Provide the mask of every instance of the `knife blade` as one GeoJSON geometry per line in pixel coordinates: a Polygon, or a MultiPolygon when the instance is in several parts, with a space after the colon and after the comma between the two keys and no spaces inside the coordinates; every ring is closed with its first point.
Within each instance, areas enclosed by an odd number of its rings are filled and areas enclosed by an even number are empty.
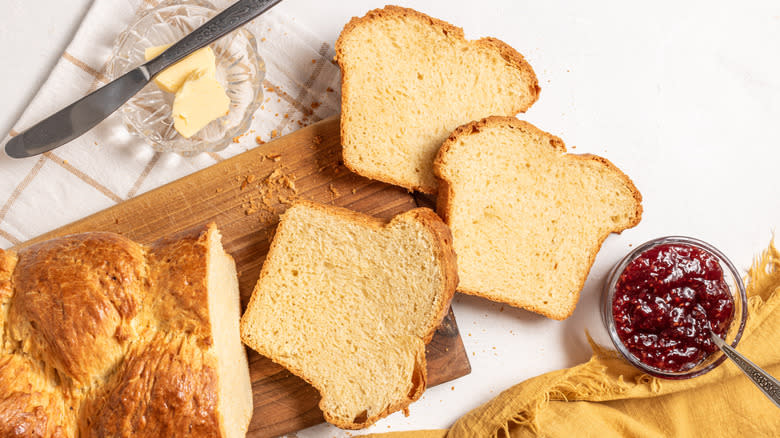
{"type": "Polygon", "coordinates": [[[10,139],[6,145],[6,153],[13,158],[26,158],[49,151],[78,137],[99,123],[144,87],[149,82],[149,75],[146,67],[142,66],[127,73],[38,123],[29,129],[10,139]]]}
{"type": "Polygon", "coordinates": [[[110,115],[145,86],[152,79],[163,70],[193,52],[211,43],[255,18],[280,2],[282,0],[239,0],[180,40],[155,58],[123,75],[50,116],[10,139],[5,146],[6,153],[12,158],[27,158],[49,151],[69,142],[85,133],[110,115]]]}

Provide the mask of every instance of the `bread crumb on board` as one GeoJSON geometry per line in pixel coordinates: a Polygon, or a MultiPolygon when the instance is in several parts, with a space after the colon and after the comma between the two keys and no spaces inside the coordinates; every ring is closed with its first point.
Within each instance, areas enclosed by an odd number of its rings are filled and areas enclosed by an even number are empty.
{"type": "Polygon", "coordinates": [[[289,174],[289,176],[286,176],[283,181],[286,187],[292,190],[296,193],[297,193],[297,188],[295,185],[295,181],[294,183],[295,178],[294,174],[289,174]]]}
{"type": "Polygon", "coordinates": [[[280,176],[284,174],[282,173],[280,167],[276,167],[265,179],[266,182],[269,182],[280,177],[280,176]]]}
{"type": "Polygon", "coordinates": [[[244,190],[248,185],[255,181],[256,178],[255,175],[250,174],[245,176],[241,182],[240,189],[240,190],[244,190]]]}
{"type": "Polygon", "coordinates": [[[283,212],[298,199],[298,192],[295,182],[295,175],[291,173],[285,173],[281,167],[276,167],[265,177],[258,178],[255,174],[248,174],[241,181],[241,190],[248,189],[242,197],[241,207],[245,216],[256,216],[261,224],[270,224],[278,221],[279,215],[283,212]]]}
{"type": "Polygon", "coordinates": [[[334,198],[338,198],[341,194],[332,183],[330,184],[329,185],[329,190],[334,198]]]}
{"type": "Polygon", "coordinates": [[[250,199],[249,204],[244,207],[245,209],[245,215],[250,215],[255,213],[259,210],[259,206],[256,203],[255,199],[250,199]]]}

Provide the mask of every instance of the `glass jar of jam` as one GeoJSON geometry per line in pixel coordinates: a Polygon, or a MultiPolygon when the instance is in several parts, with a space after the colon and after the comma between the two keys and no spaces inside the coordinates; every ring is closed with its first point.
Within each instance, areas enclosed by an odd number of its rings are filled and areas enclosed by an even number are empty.
{"type": "Polygon", "coordinates": [[[745,289],[738,272],[731,262],[719,251],[707,243],[692,238],[672,236],[653,240],[638,247],[619,262],[608,276],[602,306],[604,321],[614,345],[628,361],[649,374],[660,377],[677,379],[693,377],[710,371],[726,359],[710,339],[710,330],[734,346],[739,342],[747,315],[745,289]]]}

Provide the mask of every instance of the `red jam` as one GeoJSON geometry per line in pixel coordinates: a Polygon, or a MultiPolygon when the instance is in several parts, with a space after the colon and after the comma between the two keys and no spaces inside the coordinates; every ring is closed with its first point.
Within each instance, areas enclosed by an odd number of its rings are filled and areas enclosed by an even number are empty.
{"type": "Polygon", "coordinates": [[[708,328],[723,338],[729,326],[734,314],[734,302],[719,262],[715,256],[699,248],[684,244],[664,244],[644,252],[628,264],[618,279],[612,304],[613,314],[618,335],[626,348],[644,364],[666,371],[679,372],[690,369],[718,348],[710,339],[708,328]]]}

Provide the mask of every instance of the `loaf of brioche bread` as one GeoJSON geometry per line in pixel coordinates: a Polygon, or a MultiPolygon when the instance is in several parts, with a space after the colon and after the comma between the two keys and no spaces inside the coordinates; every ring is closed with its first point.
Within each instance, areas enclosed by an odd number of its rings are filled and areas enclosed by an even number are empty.
{"type": "Polygon", "coordinates": [[[0,251],[0,436],[81,437],[244,437],[252,414],[252,397],[246,354],[239,337],[240,306],[235,264],[221,246],[219,230],[213,225],[145,247],[113,233],[95,232],[62,237],[29,246],[17,252],[0,251]]]}
{"type": "Polygon", "coordinates": [[[430,209],[416,209],[397,215],[389,222],[340,208],[300,200],[283,215],[246,311],[241,320],[241,337],[247,345],[285,367],[317,388],[322,396],[320,406],[326,420],[342,428],[360,429],[418,399],[426,387],[426,367],[425,348],[448,309],[457,281],[455,258],[448,229],[438,216],[430,209]]]}
{"type": "Polygon", "coordinates": [[[453,129],[464,123],[492,115],[513,115],[527,110],[538,98],[539,86],[533,70],[520,53],[496,38],[484,38],[474,41],[466,41],[462,29],[413,10],[394,6],[367,12],[364,17],[354,18],[345,26],[336,43],[336,58],[342,72],[342,97],[341,134],[345,165],[358,174],[414,190],[430,193],[436,192],[437,183],[432,170],[433,159],[442,143],[453,129]]]}
{"type": "Polygon", "coordinates": [[[642,214],[641,196],[631,180],[608,160],[598,156],[567,154],[562,140],[514,117],[491,117],[459,127],[445,141],[435,161],[434,169],[441,182],[436,208],[451,228],[458,260],[460,282],[458,290],[533,311],[554,319],[565,319],[573,312],[590,268],[603,241],[608,235],[638,225],[642,214]]]}

